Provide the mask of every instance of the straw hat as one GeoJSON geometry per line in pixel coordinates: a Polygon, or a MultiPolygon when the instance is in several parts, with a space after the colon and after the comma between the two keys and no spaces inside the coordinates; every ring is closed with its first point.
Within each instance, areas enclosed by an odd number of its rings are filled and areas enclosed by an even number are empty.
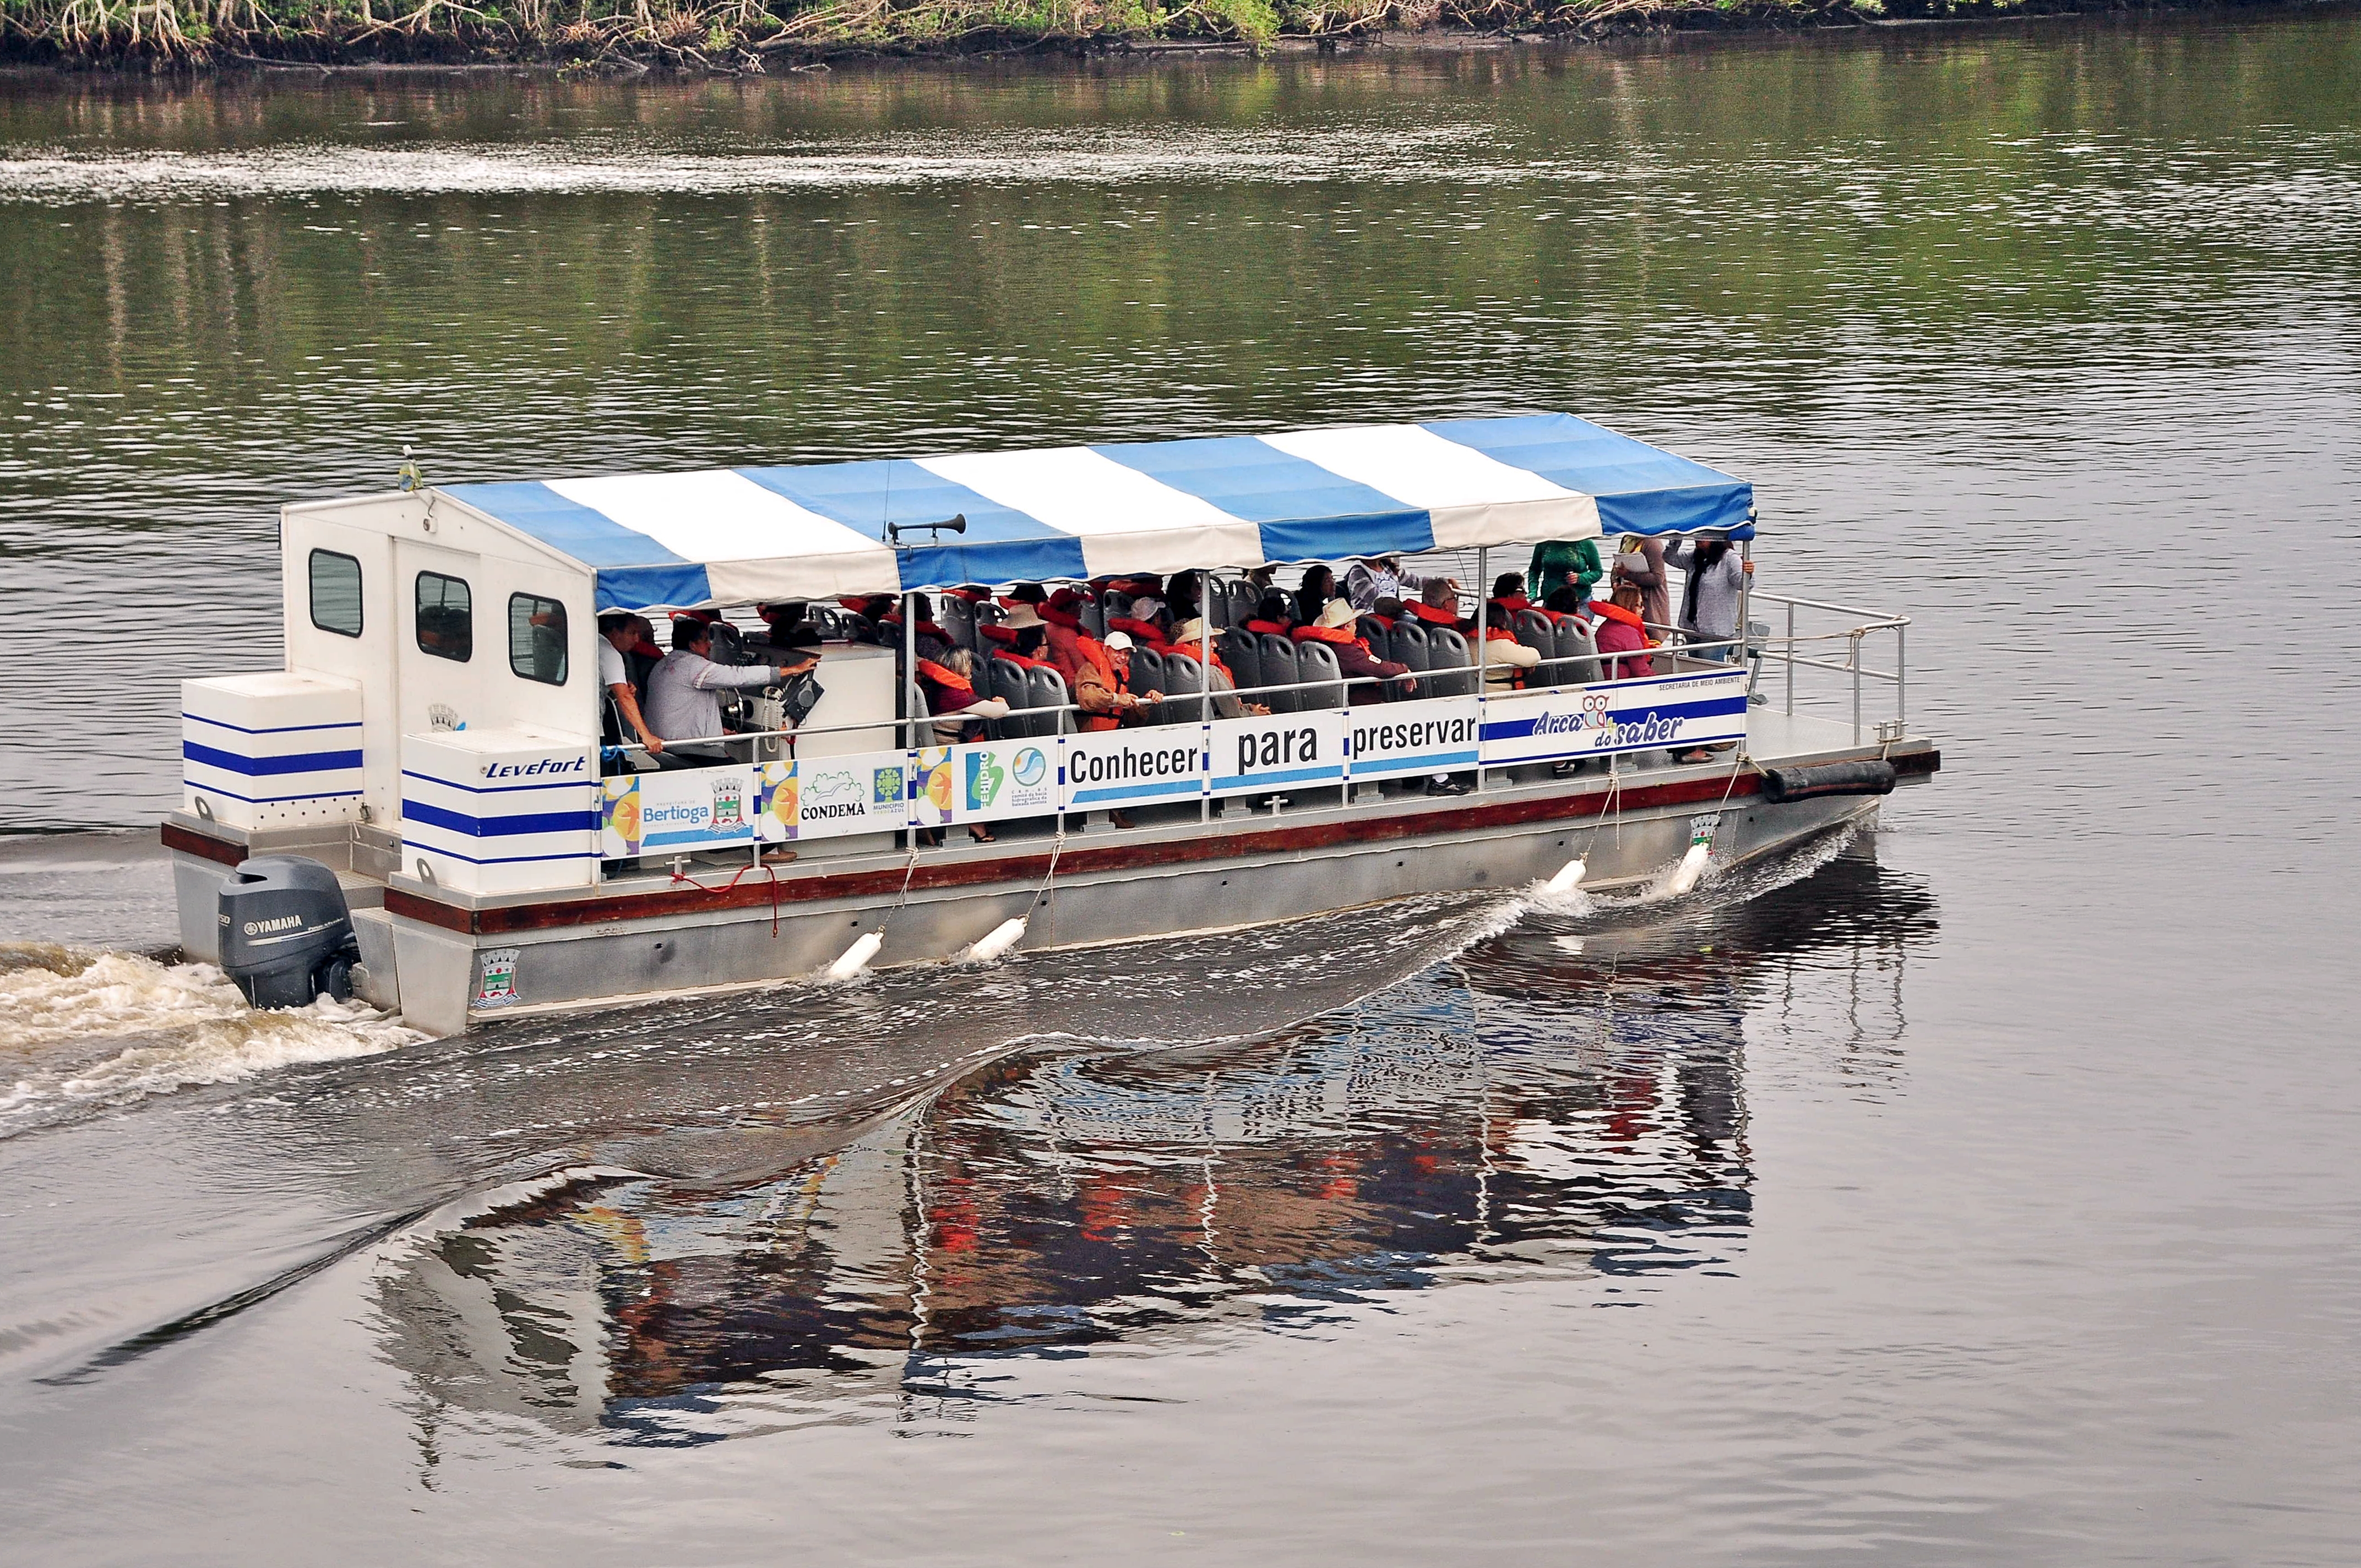
{"type": "Polygon", "coordinates": [[[1006,612],[1000,625],[1014,631],[1043,627],[1045,623],[1032,605],[1024,601],[1017,601],[1006,612]]]}
{"type": "Polygon", "coordinates": [[[1201,617],[1191,619],[1181,623],[1175,628],[1170,640],[1176,644],[1190,644],[1202,641],[1205,635],[1205,624],[1201,617]]]}
{"type": "Polygon", "coordinates": [[[1357,613],[1348,599],[1340,598],[1331,599],[1322,611],[1315,623],[1320,629],[1340,629],[1352,624],[1357,620],[1357,613]]]}

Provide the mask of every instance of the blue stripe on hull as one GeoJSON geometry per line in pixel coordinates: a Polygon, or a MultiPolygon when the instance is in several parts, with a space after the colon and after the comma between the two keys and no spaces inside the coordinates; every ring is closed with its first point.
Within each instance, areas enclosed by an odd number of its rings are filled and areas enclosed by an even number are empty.
{"type": "Polygon", "coordinates": [[[473,838],[494,838],[556,832],[590,831],[600,827],[600,812],[586,810],[532,813],[479,817],[405,797],[402,803],[403,818],[473,838]]]}
{"type": "Polygon", "coordinates": [[[364,755],[359,750],[293,754],[257,758],[239,755],[184,740],[182,752],[184,760],[243,776],[255,777],[306,773],[328,773],[361,768],[364,755]]]}

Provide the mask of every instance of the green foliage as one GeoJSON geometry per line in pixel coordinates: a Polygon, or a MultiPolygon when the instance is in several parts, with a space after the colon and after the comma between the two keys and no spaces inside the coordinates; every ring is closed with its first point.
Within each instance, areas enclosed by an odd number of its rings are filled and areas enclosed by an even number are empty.
{"type": "MultiPolygon", "coordinates": [[[[1661,25],[1699,14],[1697,0],[0,0],[0,49],[93,60],[142,57],[199,62],[223,52],[326,60],[504,58],[585,63],[618,57],[696,69],[733,69],[747,49],[822,54],[845,48],[953,48],[1010,39],[1078,43],[1152,37],[1232,39],[1264,49],[1284,37],[1335,37],[1445,24],[1495,30],[1597,31],[1661,25]]],[[[1770,22],[1826,13],[1825,0],[1706,0],[1706,7],[1735,19],[1770,22]]],[[[2026,0],[1840,0],[1861,13],[1923,11],[1972,3],[1978,11],[2015,9],[2026,0]]]]}

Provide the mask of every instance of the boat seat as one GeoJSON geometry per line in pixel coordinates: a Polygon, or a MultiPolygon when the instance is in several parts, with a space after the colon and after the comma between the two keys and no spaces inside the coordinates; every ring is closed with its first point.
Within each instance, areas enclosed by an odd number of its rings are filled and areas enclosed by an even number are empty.
{"type": "Polygon", "coordinates": [[[1203,667],[1194,656],[1175,651],[1163,656],[1163,683],[1160,687],[1167,699],[1152,721],[1166,724],[1196,722],[1205,710],[1200,699],[1204,690],[1203,667]]]}
{"type": "Polygon", "coordinates": [[[1372,614],[1364,614],[1358,618],[1356,624],[1356,635],[1367,642],[1374,655],[1381,659],[1389,658],[1391,624],[1381,617],[1372,614]]]}
{"type": "Polygon", "coordinates": [[[1455,628],[1441,626],[1423,626],[1429,647],[1430,681],[1426,684],[1432,696],[1464,696],[1476,695],[1477,679],[1466,638],[1455,628]]]}
{"type": "Polygon", "coordinates": [[[1085,603],[1077,613],[1085,631],[1094,638],[1103,641],[1106,633],[1106,613],[1103,606],[1093,601],[1085,603]]]}
{"type": "MultiPolygon", "coordinates": [[[[1262,685],[1257,635],[1237,628],[1222,633],[1217,644],[1221,657],[1229,669],[1237,686],[1242,690],[1262,685]]],[[[1261,701],[1257,697],[1246,700],[1261,701]]]]}
{"type": "MultiPolygon", "coordinates": [[[[994,658],[989,661],[989,695],[1007,703],[1012,709],[1021,710],[1029,707],[1028,669],[1007,659],[994,658]]],[[[986,722],[993,739],[1007,739],[1032,733],[1028,720],[1020,713],[1013,713],[1009,718],[986,722]]]]}
{"type": "MultiPolygon", "coordinates": [[[[1392,661],[1406,664],[1413,674],[1425,674],[1431,668],[1431,643],[1426,626],[1412,617],[1405,616],[1393,624],[1389,640],[1392,661]]],[[[1420,685],[1422,691],[1427,684],[1422,681],[1420,685]]]]}
{"type": "Polygon", "coordinates": [[[1343,674],[1331,646],[1317,641],[1307,641],[1295,646],[1299,681],[1323,683],[1307,686],[1298,696],[1298,711],[1312,711],[1343,707],[1345,694],[1341,682],[1343,674]]]}
{"type": "Polygon", "coordinates": [[[953,647],[968,649],[979,661],[990,659],[991,651],[977,635],[974,608],[969,601],[954,594],[942,594],[936,608],[936,618],[953,647]]]}
{"type": "Polygon", "coordinates": [[[997,604],[986,601],[970,607],[974,625],[974,644],[981,657],[983,650],[999,646],[996,640],[987,636],[987,629],[1000,627],[1006,620],[1006,612],[997,604]]]}
{"type": "MultiPolygon", "coordinates": [[[[1271,633],[1262,633],[1257,636],[1257,661],[1260,684],[1267,687],[1292,687],[1299,679],[1296,647],[1290,639],[1271,633]]],[[[1299,711],[1298,693],[1292,690],[1268,690],[1259,698],[1276,713],[1290,713],[1299,711]]]]}
{"type": "Polygon", "coordinates": [[[1259,594],[1251,582],[1244,579],[1237,579],[1230,582],[1225,587],[1229,604],[1229,625],[1243,626],[1244,622],[1254,618],[1259,600],[1259,594]]]}
{"type": "Polygon", "coordinates": [[[1036,666],[1025,670],[1026,705],[1030,711],[1024,719],[1024,734],[1035,737],[1049,737],[1071,729],[1072,715],[1061,711],[1072,701],[1062,676],[1053,668],[1036,666]]]}
{"type": "Polygon", "coordinates": [[[1583,625],[1577,618],[1569,616],[1562,619],[1555,629],[1558,657],[1565,670],[1561,684],[1587,684],[1599,681],[1603,675],[1593,632],[1583,625]]]}
{"type": "Polygon", "coordinates": [[[1556,663],[1557,632],[1549,612],[1532,609],[1516,610],[1509,626],[1519,643],[1534,652],[1542,662],[1528,675],[1529,682],[1538,686],[1555,686],[1569,684],[1569,679],[1556,663]]]}
{"type": "Polygon", "coordinates": [[[1143,644],[1136,644],[1131,652],[1128,688],[1133,695],[1142,695],[1150,690],[1164,690],[1165,671],[1163,656],[1143,644]]]}

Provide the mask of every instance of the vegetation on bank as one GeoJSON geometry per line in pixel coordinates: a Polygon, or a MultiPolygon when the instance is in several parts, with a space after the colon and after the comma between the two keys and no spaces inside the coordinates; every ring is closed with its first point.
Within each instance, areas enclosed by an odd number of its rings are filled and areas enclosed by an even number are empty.
{"type": "Polygon", "coordinates": [[[192,65],[254,60],[331,63],[491,62],[743,71],[843,54],[1279,45],[1283,40],[1341,44],[1384,34],[1452,28],[1499,34],[1597,35],[1656,28],[1852,25],[1881,18],[1976,16],[2092,8],[2084,0],[0,0],[0,56],[53,63],[192,65]]]}

